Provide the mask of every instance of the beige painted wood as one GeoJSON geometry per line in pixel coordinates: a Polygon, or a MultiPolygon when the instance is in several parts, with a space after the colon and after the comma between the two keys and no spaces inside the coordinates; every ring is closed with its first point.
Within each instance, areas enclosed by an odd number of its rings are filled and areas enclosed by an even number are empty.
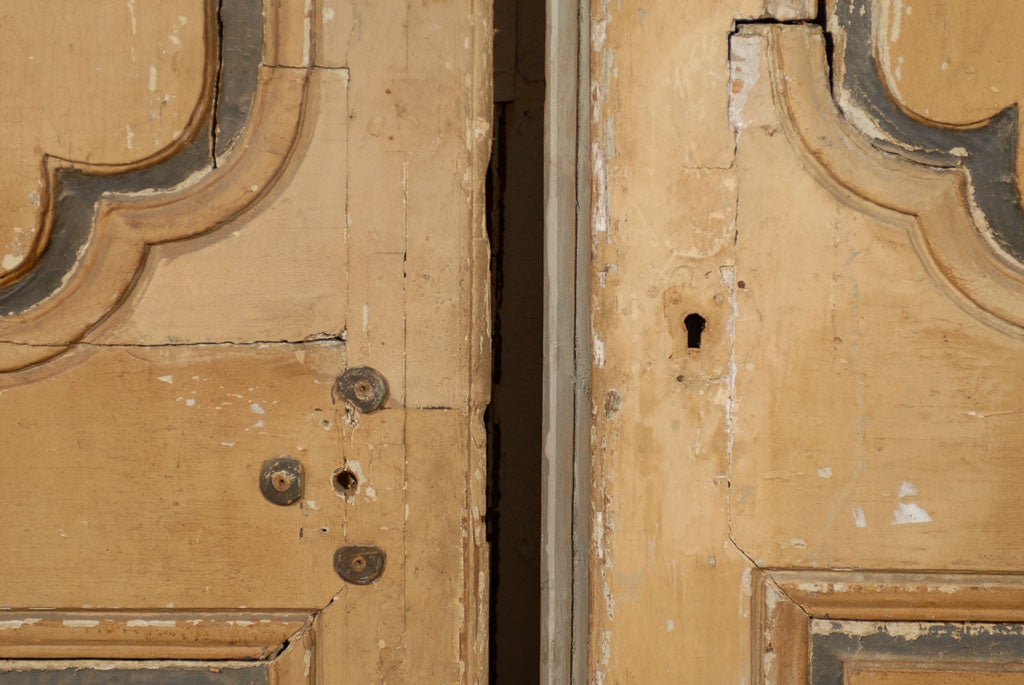
{"type": "MultiPolygon", "coordinates": [[[[212,165],[175,190],[101,200],[95,236],[60,289],[33,310],[0,317],[0,438],[9,446],[2,463],[18,482],[0,504],[4,561],[0,579],[0,656],[15,659],[267,659],[274,683],[481,682],[486,678],[487,549],[484,534],[484,412],[490,379],[483,185],[490,137],[490,10],[488,2],[433,3],[267,0],[261,77],[241,140],[212,165]],[[364,415],[331,392],[338,374],[352,366],[372,366],[389,380],[391,393],[384,410],[364,415]],[[284,454],[302,461],[305,495],[288,508],[269,504],[258,490],[261,463],[284,454]],[[333,552],[343,545],[378,545],[387,555],[384,575],[369,586],[348,585],[333,570],[333,552]],[[347,468],[358,482],[348,494],[336,491],[334,474],[347,468]]],[[[173,147],[195,111],[213,106],[210,75],[217,72],[213,3],[191,0],[158,3],[100,2],[91,14],[56,0],[0,8],[0,14],[23,22],[20,35],[60,27],[40,40],[39,66],[3,83],[0,113],[23,126],[8,136],[30,153],[59,154],[36,140],[60,140],[73,162],[146,166],[173,147]],[[31,87],[39,82],[67,94],[56,106],[31,87]],[[165,104],[154,119],[151,63],[165,104]],[[125,143],[125,126],[135,126],[132,149],[125,143]]],[[[2,181],[0,232],[11,230],[25,190],[2,181]]]]}
{"type": "MultiPolygon", "coordinates": [[[[808,683],[809,618],[866,617],[876,621],[989,620],[1019,623],[1020,528],[1021,368],[1022,267],[992,246],[977,218],[969,177],[957,166],[930,166],[877,145],[868,120],[834,101],[819,25],[733,22],[768,17],[788,21],[809,10],[755,2],[595,3],[591,18],[592,342],[592,499],[590,677],[594,682],[808,683]],[[694,312],[706,318],[700,349],[691,349],[683,319],[694,312]]],[[[831,11],[854,12],[863,3],[887,19],[876,24],[882,77],[903,111],[932,124],[971,126],[1017,100],[1014,42],[1020,11],[1016,3],[830,2],[831,11]]],[[[857,676],[852,682],[944,682],[899,669],[857,676]]],[[[1001,682],[998,665],[978,666],[977,682],[1001,682]]],[[[925,665],[938,673],[952,667],[933,654],[925,665]]]]}

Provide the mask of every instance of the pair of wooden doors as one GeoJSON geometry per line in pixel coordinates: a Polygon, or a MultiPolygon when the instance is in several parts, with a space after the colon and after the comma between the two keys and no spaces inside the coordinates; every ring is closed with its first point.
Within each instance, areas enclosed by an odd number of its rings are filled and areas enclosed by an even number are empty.
{"type": "Polygon", "coordinates": [[[5,137],[0,230],[0,424],[8,486],[0,502],[0,683],[253,683],[480,682],[485,664],[486,547],[483,538],[483,412],[489,375],[485,279],[487,254],[481,195],[488,154],[490,19],[488,4],[308,0],[13,0],[0,7],[4,75],[0,82],[0,119],[5,137]]]}
{"type": "Polygon", "coordinates": [[[1020,364],[1024,326],[1024,216],[1021,209],[1020,65],[1018,43],[1024,14],[1019,3],[942,0],[700,0],[653,2],[591,3],[589,101],[592,202],[592,306],[590,626],[587,677],[603,683],[999,684],[1024,682],[1024,517],[1024,392],[1020,364]]]}
{"type": "MultiPolygon", "coordinates": [[[[483,433],[488,354],[482,190],[488,150],[490,11],[486,3],[311,0],[16,1],[0,7],[5,66],[0,113],[6,135],[0,250],[0,433],[6,447],[0,634],[0,678],[5,682],[470,682],[484,679],[486,636],[483,433]]],[[[951,0],[692,0],[591,5],[582,109],[591,210],[580,273],[591,280],[590,318],[580,331],[591,349],[590,452],[586,539],[590,624],[583,682],[1006,683],[1022,679],[1020,508],[1022,268],[1016,107],[1022,90],[1011,56],[1021,11],[1010,1],[968,6],[951,0]]]]}

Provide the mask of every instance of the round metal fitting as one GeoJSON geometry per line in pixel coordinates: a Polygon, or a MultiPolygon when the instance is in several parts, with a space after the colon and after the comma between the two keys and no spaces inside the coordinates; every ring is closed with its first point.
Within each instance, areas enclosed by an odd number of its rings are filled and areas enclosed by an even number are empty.
{"type": "Polygon", "coordinates": [[[336,571],[343,580],[354,585],[367,585],[378,579],[382,574],[384,570],[386,555],[379,547],[371,546],[347,546],[338,549],[334,556],[334,566],[336,571]]]}
{"type": "Polygon", "coordinates": [[[355,367],[347,370],[338,378],[335,384],[335,393],[352,404],[363,414],[369,414],[382,408],[389,396],[389,388],[387,380],[378,372],[374,369],[369,367],[355,367]]]}
{"type": "Polygon", "coordinates": [[[281,506],[287,506],[299,500],[303,493],[303,468],[300,462],[290,457],[281,457],[264,462],[261,468],[260,481],[260,489],[265,498],[274,504],[281,506]]]}

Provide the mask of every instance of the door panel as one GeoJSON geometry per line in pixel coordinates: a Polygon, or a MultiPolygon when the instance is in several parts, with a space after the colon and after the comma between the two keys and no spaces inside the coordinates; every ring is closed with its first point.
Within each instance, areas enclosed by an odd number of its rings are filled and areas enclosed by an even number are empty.
{"type": "Polygon", "coordinates": [[[1018,70],[1010,56],[1021,14],[1016,5],[835,0],[827,3],[693,2],[681,15],[667,3],[596,8],[593,23],[594,336],[593,387],[594,454],[591,672],[605,682],[825,683],[1020,682],[1024,647],[1020,642],[1020,452],[1024,442],[1019,362],[1024,316],[1024,223],[1018,169],[1018,70]]]}
{"type": "Polygon", "coordinates": [[[63,0],[12,4],[3,8],[4,53],[16,67],[1,85],[0,114],[18,162],[0,182],[0,437],[9,446],[2,463],[17,483],[0,504],[4,555],[0,595],[0,682],[93,682],[116,675],[126,682],[478,682],[485,676],[486,577],[482,413],[487,397],[486,251],[482,194],[489,140],[490,12],[486,2],[435,4],[325,0],[169,0],[159,3],[99,1],[88,11],[63,0]],[[368,387],[346,381],[346,372],[367,368],[368,387]]]}

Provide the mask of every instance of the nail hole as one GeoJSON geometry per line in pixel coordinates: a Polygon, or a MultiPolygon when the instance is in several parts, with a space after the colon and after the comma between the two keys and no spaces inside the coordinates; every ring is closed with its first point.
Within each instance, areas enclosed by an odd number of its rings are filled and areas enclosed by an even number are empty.
{"type": "Polygon", "coordinates": [[[368,401],[374,398],[374,389],[370,382],[364,380],[360,380],[353,385],[353,392],[360,401],[368,401]]]}
{"type": "Polygon", "coordinates": [[[272,475],[272,484],[275,489],[280,492],[284,492],[291,488],[293,481],[293,477],[289,474],[285,472],[277,472],[272,475]]]}
{"type": "Polygon", "coordinates": [[[346,497],[354,494],[358,488],[359,482],[357,476],[349,469],[340,469],[334,473],[333,480],[334,489],[338,494],[346,497]]]}
{"type": "Polygon", "coordinates": [[[691,313],[685,317],[683,322],[687,332],[687,346],[691,349],[697,349],[701,348],[702,336],[706,326],[706,319],[698,313],[691,313]]]}

